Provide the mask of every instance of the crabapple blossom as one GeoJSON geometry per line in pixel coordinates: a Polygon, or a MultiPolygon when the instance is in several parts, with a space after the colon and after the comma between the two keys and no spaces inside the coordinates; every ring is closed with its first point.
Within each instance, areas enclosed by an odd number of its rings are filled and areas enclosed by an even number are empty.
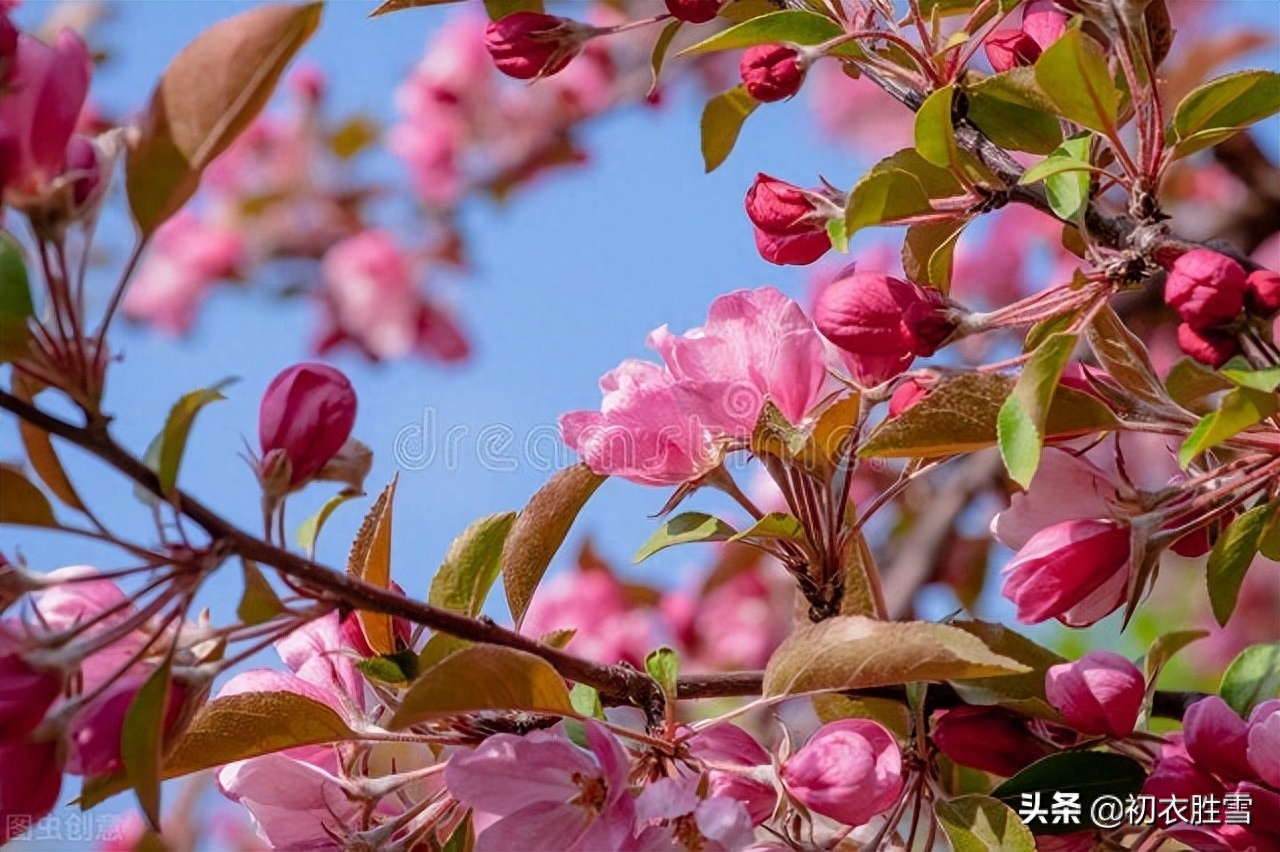
{"type": "Polygon", "coordinates": [[[1181,323],[1177,329],[1177,340],[1182,351],[1197,361],[1215,369],[1222,367],[1241,350],[1235,333],[1214,329],[1197,329],[1187,323],[1181,323]]]}
{"type": "Polygon", "coordinates": [[[349,380],[339,371],[324,364],[304,363],[287,368],[275,377],[264,392],[259,410],[259,439],[263,455],[262,470],[269,470],[277,457],[287,460],[289,473],[285,478],[288,488],[296,488],[311,480],[338,452],[349,438],[355,422],[357,399],[349,380]]]}
{"type": "Polygon", "coordinates": [[[1193,249],[1180,256],[1171,267],[1165,283],[1165,301],[1178,312],[1185,324],[1199,332],[1232,321],[1243,309],[1246,285],[1246,274],[1240,264],[1225,255],[1206,249],[1193,249]]]}
{"type": "Polygon", "coordinates": [[[1054,617],[1071,626],[1082,626],[1094,623],[1117,609],[1125,599],[1130,548],[1130,532],[1128,527],[1116,521],[1100,519],[1066,520],[1034,534],[1001,571],[1005,581],[1002,594],[1017,605],[1017,619],[1031,625],[1054,617]]]}
{"type": "Polygon", "coordinates": [[[453,754],[445,770],[445,782],[450,792],[466,806],[500,817],[476,837],[476,850],[585,850],[621,848],[633,835],[636,812],[628,787],[629,758],[625,749],[608,730],[593,720],[582,722],[588,747],[581,748],[568,739],[561,726],[524,735],[498,734],[490,737],[472,751],[453,754]]]}
{"type": "Polygon", "coordinates": [[[503,73],[513,78],[526,80],[553,75],[567,66],[582,47],[587,30],[572,20],[536,12],[523,11],[510,14],[488,24],[485,34],[485,45],[496,67],[503,73]]]}
{"type": "Polygon", "coordinates": [[[819,191],[806,190],[760,172],[746,195],[745,203],[747,214],[753,225],[757,248],[764,259],[779,265],[805,265],[816,261],[832,247],[826,229],[826,221],[833,215],[841,215],[841,208],[837,207],[819,191]]]}
{"type": "Polygon", "coordinates": [[[899,385],[889,399],[887,416],[891,418],[898,416],[924,399],[928,394],[928,389],[917,380],[912,378],[899,385]]]}
{"type": "MultiPolygon", "coordinates": [[[[61,678],[57,672],[32,668],[18,653],[6,652],[0,658],[0,748],[9,743],[22,741],[37,727],[62,690],[61,678]]],[[[8,643],[5,638],[5,625],[0,622],[0,651],[8,643]]]]}
{"type": "Polygon", "coordinates": [[[984,40],[983,49],[995,72],[1004,72],[1016,67],[1032,65],[1041,53],[1042,49],[1032,36],[1020,29],[1004,29],[993,33],[984,40]]]}
{"type": "Polygon", "coordinates": [[[740,61],[739,70],[742,81],[748,93],[757,100],[763,102],[773,102],[794,96],[802,85],[807,68],[806,62],[794,48],[778,44],[755,45],[745,50],[740,61]]]}
{"type": "Polygon", "coordinates": [[[636,798],[635,807],[638,832],[635,846],[640,850],[680,848],[703,850],[707,852],[732,852],[750,847],[754,840],[751,820],[742,802],[710,792],[705,798],[698,795],[698,780],[695,776],[681,779],[663,778],[645,786],[636,798]]]}
{"type": "Polygon", "coordinates": [[[0,744],[0,844],[6,843],[53,810],[61,790],[63,769],[60,754],[60,745],[55,739],[36,742],[22,742],[0,744]]]}
{"type": "Polygon", "coordinates": [[[1053,666],[1047,670],[1045,687],[1048,700],[1061,714],[1066,724],[1083,734],[1124,737],[1133,732],[1142,707],[1146,686],[1142,672],[1127,659],[1111,652],[1099,650],[1090,652],[1078,660],[1053,666]]]}
{"type": "MultiPolygon", "coordinates": [[[[712,764],[741,767],[745,770],[757,767],[769,767],[771,760],[770,755],[753,737],[740,727],[729,723],[722,723],[708,727],[689,740],[689,755],[712,764]]],[[[777,793],[772,784],[747,773],[724,769],[708,768],[708,796],[735,799],[744,804],[753,824],[759,825],[771,816],[777,804],[777,793]]]]}
{"type": "MultiPolygon", "coordinates": [[[[146,680],[146,674],[131,674],[117,679],[106,691],[83,707],[72,720],[69,729],[70,750],[65,770],[71,774],[91,776],[112,772],[122,768],[121,741],[125,720],[130,707],[146,680]]],[[[188,687],[177,681],[170,681],[162,731],[166,736],[173,730],[179,721],[188,698],[188,687]]]]}
{"type": "Polygon", "coordinates": [[[892,734],[879,723],[865,719],[846,719],[823,725],[798,751],[784,762],[779,775],[788,792],[810,809],[845,825],[860,826],[891,807],[903,790],[901,751],[892,734]]]}
{"type": "Polygon", "coordinates": [[[1025,719],[1000,707],[963,706],[950,709],[940,714],[934,723],[931,739],[940,751],[956,763],[1005,777],[1013,776],[1028,765],[1050,753],[1050,747],[1029,732],[1025,719]]]}
{"type": "Polygon", "coordinates": [[[1250,764],[1262,781],[1274,788],[1280,790],[1280,701],[1271,700],[1259,704],[1251,713],[1249,719],[1247,755],[1250,764]]]}
{"type": "Polygon", "coordinates": [[[668,11],[674,18],[689,23],[705,23],[714,19],[720,10],[723,0],[665,0],[665,5],[668,11]]]}
{"type": "Polygon", "coordinates": [[[1267,268],[1250,272],[1246,279],[1245,302],[1248,309],[1251,313],[1268,318],[1280,311],[1280,274],[1267,268]]]}

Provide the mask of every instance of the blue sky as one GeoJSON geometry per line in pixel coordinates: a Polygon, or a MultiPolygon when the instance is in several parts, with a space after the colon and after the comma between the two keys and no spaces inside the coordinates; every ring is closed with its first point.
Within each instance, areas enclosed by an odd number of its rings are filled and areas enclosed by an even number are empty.
{"type": "MultiPolygon", "coordinates": [[[[741,199],[758,170],[808,184],[818,172],[847,188],[866,166],[847,150],[823,143],[803,102],[765,106],[749,121],[736,150],[721,170],[705,176],[698,147],[698,99],[686,90],[658,110],[633,110],[601,120],[586,135],[593,163],[543,181],[502,208],[483,204],[467,212],[466,223],[476,269],[457,289],[457,304],[475,342],[476,357],[461,368],[447,369],[415,360],[373,366],[350,355],[333,359],[353,380],[361,396],[356,435],[376,451],[371,491],[400,471],[394,545],[396,577],[410,595],[422,597],[451,539],[476,517],[521,506],[551,471],[518,451],[530,434],[545,453],[559,413],[598,406],[597,378],[627,356],[646,357],[645,334],[665,322],[678,332],[701,323],[713,298],[734,289],[772,284],[803,299],[806,272],[767,264],[756,255],[741,199]],[[395,461],[397,434],[433,422],[439,451],[430,463],[395,461]],[[488,448],[512,464],[482,464],[478,439],[511,434],[511,445],[488,448]],[[447,430],[462,431],[456,464],[447,463],[443,441],[447,430]]],[[[198,421],[181,477],[182,486],[249,529],[258,523],[256,485],[239,457],[245,439],[254,444],[258,396],[277,370],[308,357],[315,313],[306,303],[275,304],[260,294],[227,288],[210,299],[191,338],[178,343],[140,328],[118,327],[113,343],[124,359],[111,374],[107,402],[119,439],[140,454],[179,395],[229,376],[240,376],[227,401],[207,408],[198,421]]],[[[330,72],[334,114],[366,111],[390,123],[394,88],[421,55],[424,43],[453,9],[423,9],[366,19],[374,3],[330,3],[320,30],[303,53],[330,72]]],[[[204,27],[251,5],[246,3],[137,1],[119,5],[97,38],[113,57],[95,79],[94,96],[117,115],[141,104],[169,58],[204,27]]],[[[695,547],[670,551],[634,568],[629,557],[651,532],[665,492],[611,480],[590,503],[573,535],[590,532],[605,553],[634,578],[671,586],[696,569],[704,553],[695,547]]],[[[149,539],[148,513],[132,499],[129,486],[105,468],[66,451],[76,483],[111,526],[149,539]]],[[[39,570],[88,561],[109,568],[113,557],[79,542],[10,528],[0,546],[21,552],[39,570]]],[[[340,509],[321,539],[320,559],[340,567],[365,504],[340,509]]],[[[231,615],[239,594],[239,572],[231,565],[210,583],[206,600],[224,620],[231,615]]],[[[1262,24],[1280,17],[1273,0],[1238,0],[1223,5],[1262,24]]],[[[331,492],[321,485],[290,502],[292,529],[331,492]]],[[[1,456],[17,454],[14,428],[0,425],[1,456]]],[[[395,163],[385,157],[370,164],[381,177],[395,179],[395,163]]],[[[28,24],[48,7],[30,2],[18,18],[28,24]]],[[[409,235],[414,223],[403,217],[388,224],[409,235]]],[[[99,273],[95,292],[103,299],[110,278],[99,273]]]]}

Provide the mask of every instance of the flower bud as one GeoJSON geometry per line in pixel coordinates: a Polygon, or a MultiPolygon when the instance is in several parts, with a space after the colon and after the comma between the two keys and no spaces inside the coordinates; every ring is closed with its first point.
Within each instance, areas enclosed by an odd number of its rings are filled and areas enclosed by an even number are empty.
{"type": "Polygon", "coordinates": [[[357,405],[355,392],[347,378],[337,370],[324,364],[304,363],[286,369],[275,377],[263,395],[259,417],[260,444],[264,457],[276,450],[282,451],[290,463],[289,486],[297,487],[312,479],[339,451],[346,442],[354,425],[357,405]]]}
{"type": "Polygon", "coordinates": [[[893,418],[898,416],[918,403],[928,395],[929,391],[917,380],[913,378],[904,382],[897,387],[889,400],[888,417],[893,418]]]}
{"type": "Polygon", "coordinates": [[[828,213],[822,207],[823,198],[818,192],[806,190],[760,172],[746,195],[745,202],[746,212],[754,227],[757,248],[764,259],[779,265],[805,265],[816,261],[832,247],[826,228],[828,213]]]}
{"type": "MultiPolygon", "coordinates": [[[[366,658],[377,656],[377,652],[369,645],[356,611],[352,610],[344,615],[340,623],[340,632],[347,645],[366,658]]],[[[392,622],[393,635],[402,649],[409,648],[412,635],[412,626],[405,618],[393,617],[392,622]]],[[[389,584],[391,590],[403,596],[405,590],[397,583],[393,581],[389,584]]]]}
{"type": "Polygon", "coordinates": [[[1188,707],[1183,719],[1183,735],[1186,752],[1199,768],[1230,781],[1248,780],[1257,776],[1249,760],[1249,729],[1247,723],[1219,697],[1210,695],[1188,707]]]}
{"type": "Polygon", "coordinates": [[[101,184],[101,164],[97,148],[91,140],[80,134],[71,138],[67,148],[65,173],[73,178],[71,186],[72,202],[76,209],[83,208],[96,194],[101,184]]]}
{"type": "Polygon", "coordinates": [[[1238,263],[1225,255],[1206,249],[1194,249],[1183,254],[1175,262],[1169,272],[1165,286],[1165,301],[1178,312],[1183,321],[1195,329],[1202,330],[1233,321],[1243,308],[1247,275],[1238,263]]]}
{"type": "Polygon", "coordinates": [[[937,291],[881,274],[855,272],[834,282],[821,293],[814,308],[814,320],[820,332],[838,347],[849,353],[871,357],[901,359],[904,369],[915,355],[931,355],[955,327],[945,315],[945,302],[937,291]]]}
{"type": "Polygon", "coordinates": [[[1239,342],[1235,333],[1210,329],[1198,330],[1184,322],[1177,327],[1177,338],[1180,348],[1188,355],[1197,361],[1215,369],[1220,368],[1240,351],[1239,342]]]}
{"type": "Polygon", "coordinates": [[[1248,309],[1251,313],[1264,317],[1268,317],[1280,311],[1280,273],[1270,270],[1256,270],[1248,275],[1246,279],[1245,301],[1248,309]]]}
{"type": "Polygon", "coordinates": [[[1127,526],[1111,520],[1087,519],[1064,521],[1045,528],[1031,536],[1002,571],[1005,581],[1002,594],[1017,605],[1018,621],[1035,624],[1054,617],[1071,626],[1082,626],[1094,623],[1112,612],[1123,602],[1127,584],[1127,568],[1130,550],[1130,532],[1127,526]]]}
{"type": "Polygon", "coordinates": [[[722,4],[722,0],[665,0],[665,4],[668,11],[677,20],[696,24],[708,22],[715,18],[722,4]]]}
{"type": "Polygon", "coordinates": [[[900,749],[892,734],[880,724],[866,719],[846,719],[823,725],[801,749],[783,764],[779,775],[788,792],[811,810],[846,825],[860,826],[891,807],[902,792],[903,785],[900,749]]]}
{"type": "Polygon", "coordinates": [[[0,748],[6,744],[24,740],[38,726],[61,691],[62,684],[60,675],[55,671],[45,671],[34,669],[20,656],[15,653],[0,657],[0,748]]]}
{"type": "Polygon", "coordinates": [[[1022,32],[1032,38],[1040,50],[1046,49],[1055,42],[1065,33],[1068,17],[1065,13],[1059,10],[1054,0],[1032,0],[1023,7],[1022,32]]]}
{"type": "Polygon", "coordinates": [[[996,72],[1003,72],[1015,68],[1034,64],[1042,52],[1040,45],[1029,35],[1021,30],[1007,29],[994,32],[984,41],[983,47],[988,60],[996,72]]]}
{"type": "Polygon", "coordinates": [[[1046,672],[1045,685],[1047,699],[1061,714],[1066,724],[1083,734],[1125,737],[1133,732],[1142,707],[1146,686],[1142,672],[1126,658],[1108,651],[1092,651],[1076,661],[1051,666],[1046,672]]]}
{"type": "Polygon", "coordinates": [[[523,11],[510,14],[488,24],[485,33],[485,46],[499,71],[515,79],[530,80],[552,75],[563,69],[577,55],[585,41],[585,28],[570,19],[535,12],[523,11]]]}
{"type": "Polygon", "coordinates": [[[1280,789],[1280,700],[1273,699],[1261,703],[1251,712],[1248,723],[1247,758],[1250,764],[1261,780],[1273,787],[1280,789]]]}
{"type": "Polygon", "coordinates": [[[1004,777],[1011,777],[1030,764],[1050,753],[1050,747],[1031,734],[1022,718],[999,707],[963,706],[946,711],[938,717],[933,728],[932,739],[937,748],[955,763],[1004,777]]]}
{"type": "MultiPolygon", "coordinates": [[[[122,767],[121,739],[126,716],[135,698],[146,681],[146,675],[124,675],[80,710],[72,720],[69,730],[70,748],[67,763],[67,771],[72,774],[92,776],[115,771],[122,767]]],[[[170,681],[163,723],[165,733],[172,729],[181,717],[188,691],[185,685],[176,680],[170,681]]]]}
{"type": "Polygon", "coordinates": [[[802,64],[801,56],[795,49],[778,44],[750,46],[743,54],[739,67],[741,79],[748,93],[757,100],[763,102],[775,102],[795,95],[802,84],[807,70],[802,64]]]}

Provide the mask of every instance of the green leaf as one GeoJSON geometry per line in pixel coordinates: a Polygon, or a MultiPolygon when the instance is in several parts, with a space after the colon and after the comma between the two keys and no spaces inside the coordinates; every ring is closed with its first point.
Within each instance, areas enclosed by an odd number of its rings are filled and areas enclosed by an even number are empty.
{"type": "Polygon", "coordinates": [[[849,249],[847,236],[843,219],[837,217],[828,219],[826,223],[826,231],[834,249],[841,253],[847,254],[849,249]]]}
{"type": "Polygon", "coordinates": [[[855,615],[837,617],[798,627],[773,654],[766,667],[763,689],[765,696],[789,695],[824,690],[865,688],[923,681],[959,680],[1017,674],[1029,671],[1027,666],[990,650],[980,639],[955,627],[927,622],[886,622],[855,615]]]}
{"type": "Polygon", "coordinates": [[[653,651],[645,658],[645,668],[650,676],[658,685],[666,699],[669,707],[673,707],[677,697],[678,687],[679,660],[675,651],[668,647],[663,646],[653,651]]]}
{"type": "Polygon", "coordinates": [[[242,565],[244,580],[244,590],[236,612],[239,619],[246,625],[260,624],[288,611],[269,582],[265,578],[256,564],[250,560],[242,559],[242,565]]]}
{"type": "Polygon", "coordinates": [[[1206,397],[1218,392],[1232,388],[1233,384],[1225,379],[1220,373],[1190,358],[1181,358],[1170,370],[1165,382],[1165,387],[1170,397],[1180,406],[1190,409],[1206,397]]]}
{"type": "Polygon", "coordinates": [[[801,542],[805,541],[805,535],[802,525],[794,516],[781,512],[770,512],[756,522],[749,528],[730,536],[729,541],[737,541],[747,539],[759,539],[782,540],[801,542]]]}
{"type": "Polygon", "coordinates": [[[1034,66],[1037,84],[1063,116],[1091,130],[1114,135],[1121,96],[1109,70],[1106,53],[1099,43],[1080,29],[1070,29],[1044,51],[1034,66]]]}
{"type": "Polygon", "coordinates": [[[934,807],[939,822],[951,843],[952,852],[1035,852],[1036,845],[1032,833],[1009,806],[997,799],[979,794],[970,794],[947,801],[937,800],[934,807]]]}
{"type": "Polygon", "coordinates": [[[662,69],[668,49],[681,28],[684,22],[678,19],[673,19],[663,29],[654,45],[650,61],[652,78],[650,93],[656,90],[659,84],[662,69]]]}
{"type": "Polygon", "coordinates": [[[680,56],[746,48],[762,44],[789,42],[806,46],[820,44],[842,35],[844,31],[840,24],[829,17],[808,11],[792,9],[773,12],[756,17],[721,31],[682,51],[680,56]]]}
{"type": "MultiPolygon", "coordinates": [[[[348,574],[382,589],[389,589],[391,581],[391,556],[393,507],[398,480],[398,473],[380,494],[366,515],[351,546],[347,567],[348,574]]],[[[370,648],[377,654],[392,654],[399,650],[391,616],[385,613],[357,609],[356,614],[359,626],[370,648]]]]}
{"type": "Polygon", "coordinates": [[[328,519],[339,506],[360,495],[353,492],[344,490],[328,499],[316,513],[305,520],[299,527],[296,534],[296,541],[307,553],[309,558],[314,558],[319,535],[328,519]]]}
{"type": "Polygon", "coordinates": [[[8,233],[0,233],[0,363],[5,363],[23,356],[27,353],[30,334],[28,319],[34,316],[34,307],[22,251],[17,242],[8,233]]]}
{"type": "Polygon", "coordinates": [[[1250,388],[1264,392],[1274,392],[1280,385],[1280,367],[1275,367],[1263,369],[1233,368],[1229,364],[1218,371],[1236,386],[1250,388]]]}
{"type": "Polygon", "coordinates": [[[212,386],[185,394],[172,406],[161,433],[156,470],[162,492],[170,493],[176,485],[178,472],[195,418],[204,407],[213,402],[227,399],[220,391],[237,380],[229,377],[212,386]]]}
{"type": "Polygon", "coordinates": [[[579,463],[559,471],[535,494],[517,517],[505,542],[502,554],[504,592],[516,626],[520,625],[533,594],[555,554],[563,543],[573,522],[589,498],[605,480],[605,476],[593,473],[586,465],[579,463]]]}
{"type": "Polygon", "coordinates": [[[1020,184],[1029,184],[1041,180],[1045,182],[1046,196],[1052,210],[1062,220],[1079,224],[1079,217],[1088,203],[1091,173],[1098,170],[1089,163],[1092,134],[1084,133],[1068,138],[1044,160],[1026,171],[1020,180],[1020,184]]]}
{"type": "Polygon", "coordinates": [[[1178,456],[1180,465],[1185,469],[1197,455],[1218,445],[1280,410],[1280,401],[1274,393],[1260,391],[1246,387],[1237,387],[1224,395],[1217,409],[1202,417],[1181,446],[1178,456]]]}
{"type": "Polygon", "coordinates": [[[201,33],[177,55],[162,75],[141,120],[139,135],[129,148],[125,171],[125,183],[131,212],[143,235],[150,235],[196,192],[203,170],[235,140],[265,106],[286,66],[320,24],[322,2],[302,5],[274,4],[260,6],[218,23],[201,33]]]}
{"type": "Polygon", "coordinates": [[[911,225],[907,228],[902,250],[903,269],[909,280],[928,285],[945,294],[950,291],[955,251],[960,236],[969,221],[966,217],[943,222],[934,222],[911,225]]]}
{"type": "Polygon", "coordinates": [[[1062,130],[1051,103],[1036,83],[1034,69],[1028,67],[1014,69],[988,77],[965,87],[969,104],[966,117],[1000,147],[1037,154],[1049,154],[1062,142],[1062,130]]]}
{"type": "Polygon", "coordinates": [[[170,666],[167,660],[154,669],[134,697],[127,710],[121,732],[120,753],[128,783],[135,791],[140,806],[152,829],[158,831],[160,826],[161,780],[161,762],[163,747],[164,722],[169,699],[170,666]]]}
{"type": "Polygon", "coordinates": [[[1280,507],[1280,501],[1257,506],[1239,515],[1216,541],[1209,555],[1206,569],[1209,595],[1213,613],[1219,624],[1225,626],[1235,608],[1241,586],[1248,568],[1257,554],[1262,534],[1280,507]]]}
{"type": "Polygon", "coordinates": [[[1183,630],[1163,633],[1151,644],[1144,658],[1144,674],[1152,689],[1164,667],[1175,654],[1192,643],[1211,634],[1206,630],[1183,630]]]}
{"type": "MultiPolygon", "coordinates": [[[[279,691],[243,693],[217,698],[204,705],[165,758],[162,773],[165,780],[287,749],[359,738],[335,711],[321,703],[296,693],[279,691]]],[[[78,802],[86,810],[129,787],[124,771],[86,780],[78,802]]]]}
{"type": "Polygon", "coordinates": [[[1167,410],[1169,399],[1152,363],[1146,345],[1125,324],[1109,305],[1103,307],[1095,316],[1086,333],[1090,347],[1106,372],[1131,394],[1157,411],[1167,410]]]}
{"type": "Polygon", "coordinates": [[[604,710],[598,691],[589,685],[576,682],[570,691],[570,700],[577,714],[585,718],[605,719],[604,710]]]}
{"type": "Polygon", "coordinates": [[[1089,826],[1088,819],[1094,801],[1105,796],[1118,796],[1121,800],[1141,790],[1147,774],[1142,766],[1131,758],[1116,754],[1096,751],[1069,751],[1050,755],[1032,764],[994,789],[991,794],[1016,810],[1021,806],[1023,794],[1039,795],[1043,810],[1048,811],[1055,793],[1078,793],[1081,807],[1080,822],[1051,823],[1048,814],[1028,826],[1035,835],[1057,835],[1077,832],[1089,826]]]}
{"type": "Polygon", "coordinates": [[[516,512],[504,512],[476,520],[454,540],[432,582],[428,600],[431,604],[473,617],[479,614],[493,584],[501,572],[503,545],[516,519],[516,512]]]}
{"type": "Polygon", "coordinates": [[[355,667],[367,678],[388,684],[399,685],[411,682],[419,675],[418,655],[409,649],[392,654],[385,654],[355,661],[355,667]]]}
{"type": "Polygon", "coordinates": [[[1263,530],[1259,542],[1259,552],[1265,557],[1273,561],[1280,561],[1280,513],[1277,513],[1263,530]]]}
{"type": "Polygon", "coordinates": [[[738,86],[711,98],[705,104],[700,121],[701,147],[706,172],[710,173],[722,164],[733,150],[746,118],[760,105],[742,86],[738,86]]]}
{"type": "Polygon", "coordinates": [[[1025,666],[1026,673],[985,678],[975,678],[952,682],[952,686],[967,704],[987,706],[997,705],[1037,718],[1058,719],[1058,714],[1048,702],[1045,692],[1045,675],[1049,667],[1065,662],[1065,658],[1038,644],[1014,630],[1001,624],[970,620],[949,621],[949,626],[963,631],[977,638],[990,650],[1025,666]]]}
{"type": "Polygon", "coordinates": [[[1219,691],[1224,701],[1243,718],[1247,718],[1254,708],[1261,702],[1280,697],[1280,643],[1256,644],[1241,652],[1229,666],[1223,676],[1219,691]]]}
{"type": "Polygon", "coordinates": [[[57,528],[60,526],[55,517],[51,504],[44,494],[17,469],[5,464],[0,464],[0,524],[57,528]]]}
{"type": "Polygon", "coordinates": [[[463,649],[471,646],[472,642],[444,633],[434,633],[419,652],[416,667],[419,673],[428,671],[447,657],[463,649]]]}
{"type": "Polygon", "coordinates": [[[471,645],[446,657],[409,687],[387,725],[390,730],[399,730],[431,719],[486,710],[519,710],[572,716],[576,714],[562,678],[549,663],[529,653],[494,645],[471,645]]]}
{"type": "MultiPolygon", "coordinates": [[[[997,444],[998,413],[1014,384],[1008,377],[992,374],[966,373],[937,382],[927,396],[896,418],[885,421],[871,433],[859,448],[858,455],[865,457],[899,458],[904,457],[929,458],[973,451],[997,444]]],[[[1058,387],[1045,422],[1045,436],[1056,438],[1084,435],[1116,428],[1117,420],[1104,405],[1091,396],[1066,387],[1058,387]]]]}
{"type": "Polygon", "coordinates": [[[1012,392],[1002,405],[997,419],[997,434],[1001,455],[1012,479],[1027,489],[1038,467],[1044,440],[1044,425],[1063,370],[1079,342],[1076,334],[1061,332],[1049,336],[1032,354],[1023,367],[1012,392]]]}
{"type": "Polygon", "coordinates": [[[932,212],[931,199],[953,197],[962,193],[961,185],[950,170],[933,165],[912,147],[900,151],[876,164],[855,186],[849,196],[846,208],[845,229],[849,239],[864,227],[894,223],[932,212]]]}
{"type": "Polygon", "coordinates": [[[730,525],[718,518],[701,512],[687,512],[666,520],[650,537],[634,556],[633,561],[638,563],[662,550],[675,545],[696,542],[723,541],[733,539],[738,532],[730,525]]]}
{"type": "Polygon", "coordinates": [[[1239,130],[1280,111],[1280,73],[1267,70],[1246,70],[1211,80],[1190,92],[1176,108],[1172,123],[1173,136],[1176,141],[1175,156],[1182,157],[1219,143],[1239,130]]]}
{"type": "Polygon", "coordinates": [[[927,97],[916,113],[914,129],[915,148],[924,159],[935,166],[947,168],[958,162],[958,157],[953,120],[953,107],[955,95],[955,85],[947,85],[936,90],[927,97]]]}

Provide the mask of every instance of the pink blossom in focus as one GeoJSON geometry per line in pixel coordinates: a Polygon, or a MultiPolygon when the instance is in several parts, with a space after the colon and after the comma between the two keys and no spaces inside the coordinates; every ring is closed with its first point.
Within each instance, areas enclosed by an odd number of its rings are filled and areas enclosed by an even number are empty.
{"type": "MultiPolygon", "coordinates": [[[[729,723],[721,723],[702,730],[689,741],[689,752],[691,756],[709,763],[746,769],[771,766],[771,756],[753,737],[740,727],[729,723]]],[[[753,824],[758,825],[770,818],[776,806],[777,794],[772,784],[743,772],[712,768],[707,770],[708,796],[731,798],[743,803],[753,824]]]]}
{"type": "Polygon", "coordinates": [[[1121,499],[1120,486],[1112,476],[1084,458],[1059,448],[1047,448],[1042,455],[1040,464],[1027,490],[1012,496],[1009,507],[997,515],[991,525],[991,532],[1003,545],[1019,551],[1037,532],[1064,521],[1109,517],[1121,499]]]}
{"type": "Polygon", "coordinates": [[[282,454],[289,462],[289,486],[297,488],[310,481],[339,451],[349,438],[355,422],[357,403],[355,391],[344,374],[326,364],[302,363],[285,369],[275,377],[264,392],[259,409],[259,436],[264,468],[270,464],[269,456],[274,453],[282,454]]]}
{"type": "Polygon", "coordinates": [[[824,725],[781,768],[780,777],[789,792],[810,809],[845,825],[860,826],[891,807],[902,792],[903,786],[901,751],[892,734],[879,723],[865,719],[846,719],[824,725]]]}
{"type": "Polygon", "coordinates": [[[473,751],[454,754],[445,771],[446,786],[457,799],[469,807],[501,817],[476,837],[477,851],[518,849],[564,852],[622,848],[633,835],[635,804],[628,791],[629,755],[613,734],[593,720],[583,721],[588,749],[581,749],[567,738],[561,726],[524,735],[500,734],[488,738],[473,751]]]}
{"type": "Polygon", "coordinates": [[[1048,702],[1059,711],[1067,725],[1084,734],[1124,737],[1132,733],[1142,708],[1146,685],[1142,672],[1126,658],[1108,651],[1096,650],[1075,661],[1052,666],[1046,671],[1045,686],[1048,702]]]}
{"type": "Polygon", "coordinates": [[[1087,519],[1065,521],[1043,529],[1031,537],[1002,570],[1005,581],[1002,594],[1017,605],[1017,619],[1031,625],[1054,617],[1070,626],[1088,626],[1114,611],[1124,602],[1127,589],[1131,530],[1125,525],[1112,520],[1087,519]]]}
{"type": "Polygon", "coordinates": [[[150,250],[128,287],[122,306],[123,313],[131,319],[148,323],[169,334],[180,335],[189,330],[198,307],[217,281],[234,277],[246,259],[246,242],[241,232],[202,220],[197,213],[187,209],[178,213],[158,230],[150,250]]]}

